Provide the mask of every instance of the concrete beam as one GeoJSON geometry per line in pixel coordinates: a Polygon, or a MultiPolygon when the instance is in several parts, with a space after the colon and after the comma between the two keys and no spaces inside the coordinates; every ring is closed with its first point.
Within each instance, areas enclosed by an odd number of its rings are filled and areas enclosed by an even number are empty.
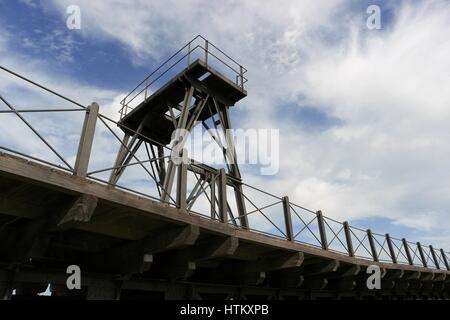
{"type": "Polygon", "coordinates": [[[354,290],[357,286],[357,281],[352,277],[345,277],[347,278],[335,279],[328,279],[328,284],[326,288],[331,290],[335,290],[339,292],[346,292],[354,290]]]}
{"type": "Polygon", "coordinates": [[[153,277],[159,277],[172,279],[186,279],[192,276],[197,268],[198,262],[231,256],[235,252],[238,246],[238,240],[234,237],[226,237],[228,238],[210,239],[201,243],[196,244],[198,245],[162,253],[156,256],[155,263],[150,272],[153,277]]]}
{"type": "Polygon", "coordinates": [[[286,270],[298,268],[302,264],[304,257],[302,252],[294,252],[292,253],[276,254],[267,255],[255,261],[231,261],[223,264],[213,271],[198,277],[205,277],[214,282],[218,282],[223,281],[229,283],[236,283],[252,285],[259,284],[266,279],[267,273],[279,270],[286,270]]]}
{"type": "Polygon", "coordinates": [[[403,278],[405,274],[404,270],[400,270],[386,269],[386,274],[384,277],[384,279],[394,280],[401,279],[403,278]]]}
{"type": "Polygon", "coordinates": [[[283,269],[268,273],[267,282],[270,286],[278,288],[292,288],[301,287],[304,281],[304,277],[302,274],[301,268],[291,268],[287,269],[283,269]]]}
{"type": "Polygon", "coordinates": [[[405,272],[405,274],[403,278],[406,280],[417,280],[421,278],[421,272],[419,271],[415,271],[413,272],[405,272]]]}
{"type": "Polygon", "coordinates": [[[306,276],[318,275],[328,273],[332,273],[337,271],[341,263],[337,260],[329,260],[331,261],[321,262],[317,263],[308,265],[304,267],[303,268],[303,274],[306,276]]]}
{"type": "Polygon", "coordinates": [[[423,286],[423,282],[420,280],[408,280],[409,284],[408,288],[410,291],[421,290],[422,286],[423,286]]]}
{"type": "Polygon", "coordinates": [[[199,235],[199,228],[196,226],[189,225],[184,227],[178,227],[166,230],[162,230],[154,235],[148,237],[137,241],[132,241],[118,247],[109,249],[103,252],[90,255],[85,258],[88,268],[92,268],[95,270],[123,274],[129,274],[140,273],[148,271],[153,263],[153,256],[158,253],[186,246],[193,245],[196,241],[199,235]]]}
{"type": "Polygon", "coordinates": [[[434,279],[435,275],[435,273],[433,272],[423,272],[422,274],[421,272],[420,280],[423,281],[432,281],[434,279]]]}
{"type": "Polygon", "coordinates": [[[393,280],[388,278],[384,278],[382,279],[381,280],[381,288],[384,290],[389,289],[393,289],[395,287],[395,283],[397,283],[393,280]]]}
{"type": "Polygon", "coordinates": [[[324,278],[305,278],[305,279],[301,287],[302,288],[312,290],[322,290],[326,288],[328,284],[328,279],[324,278]]]}
{"type": "Polygon", "coordinates": [[[326,275],[327,278],[332,279],[341,278],[354,277],[360,274],[360,273],[362,269],[360,265],[346,265],[340,267],[335,271],[331,271],[330,273],[326,275]]]}
{"type": "Polygon", "coordinates": [[[81,194],[78,198],[57,224],[58,227],[62,229],[63,228],[65,229],[79,222],[89,222],[94,213],[98,203],[98,198],[94,196],[86,194],[81,194]]]}
{"type": "Polygon", "coordinates": [[[231,256],[235,253],[239,245],[239,240],[235,237],[226,237],[217,239],[209,240],[205,243],[198,244],[198,246],[192,247],[189,248],[190,254],[195,261],[207,260],[215,258],[219,258],[231,256]]]}
{"type": "Polygon", "coordinates": [[[447,276],[446,274],[440,273],[436,273],[435,276],[432,281],[437,282],[444,282],[446,280],[447,276]]]}
{"type": "Polygon", "coordinates": [[[191,277],[194,273],[197,267],[196,262],[194,261],[179,259],[175,256],[162,260],[156,259],[155,263],[150,271],[151,276],[155,278],[163,278],[173,280],[184,280],[191,277]]]}

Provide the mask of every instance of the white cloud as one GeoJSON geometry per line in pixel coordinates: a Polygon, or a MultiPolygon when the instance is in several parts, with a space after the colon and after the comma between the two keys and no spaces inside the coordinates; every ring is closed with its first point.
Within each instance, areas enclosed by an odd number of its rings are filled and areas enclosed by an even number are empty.
{"type": "MultiPolygon", "coordinates": [[[[294,44],[298,39],[307,40],[303,36],[304,32],[325,23],[343,1],[317,1],[313,4],[294,0],[284,1],[282,6],[276,1],[266,2],[263,6],[260,1],[253,0],[244,2],[233,0],[226,2],[216,2],[197,0],[181,1],[143,1],[139,0],[132,2],[119,0],[110,2],[77,1],[81,11],[83,25],[82,32],[87,36],[100,37],[118,40],[131,49],[134,54],[142,58],[149,56],[163,58],[169,52],[164,52],[165,48],[177,49],[188,40],[198,34],[202,34],[212,41],[218,43],[229,51],[242,58],[249,59],[256,53],[268,62],[276,60],[279,65],[281,59],[286,62],[295,58],[297,49],[293,47],[284,56],[279,50],[289,43],[294,44]]],[[[68,0],[53,0],[62,13],[72,3],[68,0]]]]}
{"type": "MultiPolygon", "coordinates": [[[[45,86],[85,106],[94,101],[101,105],[101,112],[109,116],[118,108],[115,98],[122,95],[117,91],[98,88],[78,81],[63,74],[59,74],[48,71],[50,62],[37,59],[29,59],[19,53],[15,52],[10,48],[8,43],[9,35],[4,32],[0,34],[0,51],[4,51],[1,64],[4,67],[45,86]]],[[[83,112],[65,112],[63,113],[31,113],[23,114],[24,118],[73,166],[84,116],[83,112]]],[[[10,103],[15,109],[50,109],[77,108],[79,107],[39,88],[0,69],[0,84],[2,97],[10,103]]],[[[0,137],[0,145],[55,163],[61,163],[56,156],[18,117],[12,114],[1,114],[0,118],[2,122],[2,133],[0,137]]],[[[10,110],[4,103],[0,102],[0,110],[10,110]]]]}

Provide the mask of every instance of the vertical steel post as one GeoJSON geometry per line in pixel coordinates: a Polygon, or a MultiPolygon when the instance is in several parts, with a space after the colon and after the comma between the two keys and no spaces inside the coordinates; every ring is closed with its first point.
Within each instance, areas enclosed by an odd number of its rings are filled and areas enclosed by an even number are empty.
{"type": "Polygon", "coordinates": [[[350,257],[354,257],[354,250],[351,235],[350,227],[347,221],[346,220],[343,224],[344,232],[346,240],[348,253],[350,257]]]}
{"type": "Polygon", "coordinates": [[[428,267],[427,264],[427,262],[424,254],[423,249],[420,243],[421,242],[417,242],[417,246],[418,248],[419,254],[421,258],[423,266],[426,268],[428,267]]]}
{"type": "Polygon", "coordinates": [[[145,88],[144,95],[144,102],[147,98],[147,91],[148,87],[147,82],[149,80],[146,80],[144,84],[145,88]]]}
{"type": "Polygon", "coordinates": [[[164,151],[164,147],[160,145],[155,145],[157,150],[157,154],[159,159],[158,164],[158,174],[160,179],[160,184],[165,180],[166,170],[166,165],[164,155],[165,157],[164,151]]]}
{"type": "Polygon", "coordinates": [[[189,41],[188,46],[187,50],[188,49],[187,57],[188,67],[190,64],[190,55],[191,51],[190,46],[191,48],[191,44],[189,41]]]}
{"type": "Polygon", "coordinates": [[[403,247],[405,248],[405,251],[407,259],[409,264],[412,265],[414,264],[409,248],[408,244],[405,238],[402,238],[403,247]]]}
{"type": "Polygon", "coordinates": [[[208,49],[209,51],[208,46],[209,44],[208,40],[205,39],[205,64],[208,65],[208,49]]]}
{"type": "Polygon", "coordinates": [[[219,202],[219,219],[221,222],[225,222],[227,218],[227,194],[226,189],[227,179],[225,171],[226,170],[222,168],[219,172],[218,182],[219,202]]]}
{"type": "Polygon", "coordinates": [[[450,271],[450,267],[449,262],[443,249],[440,249],[440,252],[443,260],[446,267],[446,269],[450,271]]]}
{"type": "Polygon", "coordinates": [[[392,263],[397,264],[397,258],[395,254],[394,246],[393,245],[392,240],[389,234],[387,233],[385,236],[389,251],[391,257],[392,263]]]}
{"type": "Polygon", "coordinates": [[[216,219],[216,193],[215,189],[216,185],[216,178],[214,174],[212,173],[211,172],[210,179],[210,188],[211,206],[211,210],[210,215],[211,213],[211,219],[216,219]]]}
{"type": "Polygon", "coordinates": [[[186,210],[187,206],[186,194],[187,190],[187,165],[184,161],[183,158],[183,154],[181,157],[182,160],[180,164],[178,164],[177,186],[176,190],[177,190],[176,198],[177,206],[179,209],[186,210]]]}
{"type": "Polygon", "coordinates": [[[244,89],[244,85],[243,72],[243,68],[244,67],[240,66],[240,85],[241,89],[244,89]]]}
{"type": "Polygon", "coordinates": [[[121,168],[119,167],[122,163],[122,162],[125,158],[128,151],[127,152],[126,145],[127,147],[130,136],[127,132],[123,138],[118,152],[114,163],[114,167],[118,167],[117,169],[113,169],[110,174],[109,182],[115,184],[114,180],[116,175],[116,172],[121,168]]]}
{"type": "Polygon", "coordinates": [[[121,101],[122,108],[120,110],[120,121],[123,117],[124,109],[124,100],[121,101]]]}
{"type": "Polygon", "coordinates": [[[232,128],[231,123],[228,107],[225,106],[221,108],[217,101],[213,98],[213,102],[218,110],[221,121],[222,128],[224,129],[224,132],[228,146],[227,149],[227,160],[229,164],[231,169],[230,173],[235,179],[233,185],[238,212],[240,224],[242,228],[247,229],[249,227],[245,202],[243,188],[242,189],[241,177],[236,156],[236,151],[233,138],[230,134],[228,130],[232,128]]]}
{"type": "Polygon", "coordinates": [[[86,177],[88,170],[89,163],[92,147],[95,131],[96,123],[98,115],[99,109],[99,105],[94,102],[87,108],[83,126],[79,144],[78,149],[76,160],[74,168],[74,175],[82,177],[86,177]]]}
{"type": "Polygon", "coordinates": [[[165,202],[169,202],[172,189],[175,171],[176,167],[172,159],[172,156],[180,156],[173,153],[180,150],[184,146],[180,144],[185,142],[182,135],[186,129],[186,126],[189,114],[189,110],[194,92],[194,87],[191,86],[186,90],[183,104],[182,111],[179,117],[177,130],[174,132],[178,135],[174,139],[173,145],[172,145],[171,157],[168,162],[167,169],[164,179],[163,185],[163,189],[161,195],[161,200],[165,202]]]}
{"type": "Polygon", "coordinates": [[[434,263],[437,269],[440,269],[439,261],[435,253],[432,245],[429,245],[429,247],[433,260],[434,263]]]}
{"type": "Polygon", "coordinates": [[[326,231],[324,221],[323,215],[321,211],[317,211],[317,217],[319,232],[321,243],[322,249],[327,250],[328,250],[328,244],[326,235],[326,231]]]}
{"type": "Polygon", "coordinates": [[[282,198],[283,208],[284,216],[286,231],[287,240],[292,241],[294,241],[293,236],[293,229],[291,216],[290,205],[288,196],[286,196],[282,198]]]}
{"type": "Polygon", "coordinates": [[[241,227],[245,229],[248,229],[248,221],[245,203],[245,200],[243,196],[243,191],[242,184],[235,182],[234,185],[236,203],[238,210],[239,219],[241,227]]]}
{"type": "Polygon", "coordinates": [[[367,234],[371,251],[372,253],[372,257],[375,262],[378,262],[379,260],[378,255],[376,249],[375,242],[373,236],[373,235],[370,229],[367,229],[367,234]]]}

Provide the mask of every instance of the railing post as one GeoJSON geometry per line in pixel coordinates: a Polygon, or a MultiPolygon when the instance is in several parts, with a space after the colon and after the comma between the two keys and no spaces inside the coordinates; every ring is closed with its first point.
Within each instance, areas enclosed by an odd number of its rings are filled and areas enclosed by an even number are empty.
{"type": "Polygon", "coordinates": [[[82,177],[86,177],[87,175],[89,163],[92,147],[95,131],[96,123],[98,115],[99,109],[99,105],[94,102],[87,108],[81,135],[75,164],[74,169],[74,175],[82,177]]]}
{"type": "Polygon", "coordinates": [[[145,88],[144,95],[144,102],[147,98],[147,93],[148,85],[147,84],[148,80],[147,79],[144,83],[145,88]]]}
{"type": "Polygon", "coordinates": [[[190,55],[191,51],[190,49],[191,45],[190,41],[188,44],[188,48],[187,48],[188,50],[187,57],[188,67],[190,64],[190,55]]]}
{"type": "Polygon", "coordinates": [[[367,234],[371,251],[372,253],[372,257],[375,262],[378,262],[379,260],[374,240],[373,235],[370,229],[367,229],[367,234]]]}
{"type": "Polygon", "coordinates": [[[346,221],[344,222],[343,223],[343,227],[346,240],[348,253],[350,257],[354,257],[354,250],[351,235],[350,227],[347,221],[346,221]]]}
{"type": "Polygon", "coordinates": [[[326,231],[324,221],[323,215],[321,211],[320,210],[316,212],[317,217],[318,225],[321,243],[322,249],[324,250],[328,250],[328,244],[326,235],[326,231]]]}
{"type": "Polygon", "coordinates": [[[449,262],[443,249],[440,249],[440,252],[443,260],[446,267],[446,269],[450,271],[450,267],[449,262]]]}
{"type": "Polygon", "coordinates": [[[241,89],[244,89],[244,85],[243,74],[243,68],[244,67],[240,66],[240,83],[241,89]]]}
{"type": "Polygon", "coordinates": [[[439,261],[435,253],[432,245],[429,245],[429,247],[433,260],[434,263],[437,269],[440,269],[439,261]]]}
{"type": "Polygon", "coordinates": [[[397,264],[397,257],[396,257],[393,245],[392,240],[389,234],[387,233],[385,236],[389,251],[391,257],[392,263],[397,264]]]}
{"type": "Polygon", "coordinates": [[[285,224],[286,228],[286,232],[287,240],[292,241],[294,241],[293,236],[293,230],[292,221],[291,217],[290,204],[288,196],[286,196],[282,198],[283,208],[285,224]]]}
{"type": "Polygon", "coordinates": [[[210,216],[211,214],[211,219],[216,219],[216,187],[215,189],[216,183],[216,178],[214,174],[212,173],[211,172],[210,179],[210,190],[211,204],[210,211],[211,209],[210,216]]]}
{"type": "Polygon", "coordinates": [[[226,190],[227,180],[226,174],[224,169],[222,167],[219,172],[218,182],[219,202],[219,219],[222,223],[226,221],[227,213],[227,194],[226,190]]]}
{"type": "Polygon", "coordinates": [[[186,210],[187,206],[186,194],[187,192],[187,165],[182,159],[182,162],[178,165],[177,180],[177,186],[176,203],[178,208],[182,210],[186,210]]]}
{"type": "Polygon", "coordinates": [[[409,248],[408,243],[405,238],[402,238],[403,247],[405,248],[405,251],[407,259],[409,264],[412,265],[414,264],[409,248]]]}
{"type": "Polygon", "coordinates": [[[123,99],[120,103],[122,106],[119,112],[120,114],[120,121],[123,117],[124,106],[123,99]]]}
{"type": "Polygon", "coordinates": [[[423,266],[426,268],[428,267],[427,265],[427,261],[426,261],[422,246],[421,246],[420,242],[417,242],[417,246],[418,248],[419,254],[421,258],[423,266]]]}
{"type": "Polygon", "coordinates": [[[205,39],[205,64],[208,65],[208,44],[209,44],[208,40],[205,39]]]}

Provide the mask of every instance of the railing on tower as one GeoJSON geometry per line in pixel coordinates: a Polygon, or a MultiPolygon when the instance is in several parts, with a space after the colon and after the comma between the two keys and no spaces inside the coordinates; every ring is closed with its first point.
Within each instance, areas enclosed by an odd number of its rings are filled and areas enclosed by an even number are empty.
{"type": "Polygon", "coordinates": [[[171,56],[145,78],[129,93],[120,101],[121,107],[119,111],[121,119],[142,102],[149,97],[154,90],[153,86],[158,84],[159,80],[168,75],[173,76],[180,71],[190,65],[197,59],[201,60],[208,66],[214,67],[225,74],[229,78],[235,80],[235,85],[245,91],[245,84],[248,80],[245,76],[248,70],[223,51],[201,35],[198,35],[171,56]]]}

